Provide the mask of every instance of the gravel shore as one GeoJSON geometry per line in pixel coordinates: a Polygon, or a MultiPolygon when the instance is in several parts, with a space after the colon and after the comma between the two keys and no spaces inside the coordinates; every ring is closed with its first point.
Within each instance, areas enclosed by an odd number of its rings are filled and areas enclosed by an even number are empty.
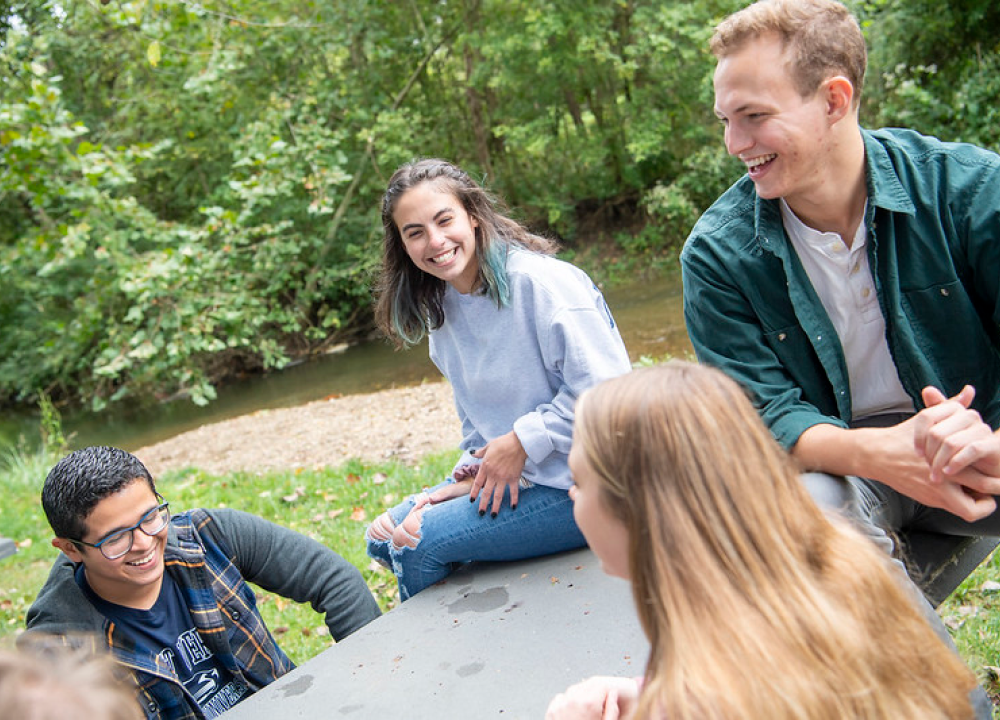
{"type": "Polygon", "coordinates": [[[296,407],[266,410],[197,428],[135,452],[155,476],[169,470],[191,467],[214,473],[337,466],[352,458],[374,462],[390,459],[414,462],[426,453],[456,448],[462,436],[450,385],[444,381],[365,394],[334,397],[296,407]]]}

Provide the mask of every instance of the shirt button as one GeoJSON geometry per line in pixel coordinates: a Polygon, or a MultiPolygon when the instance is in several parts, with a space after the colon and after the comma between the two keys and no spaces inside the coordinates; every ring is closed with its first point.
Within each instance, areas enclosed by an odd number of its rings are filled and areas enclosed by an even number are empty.
{"type": "Polygon", "coordinates": [[[870,293],[870,288],[866,288],[868,287],[862,289],[861,294],[862,298],[868,299],[867,298],[869,297],[870,293]]]}
{"type": "Polygon", "coordinates": [[[860,263],[855,263],[851,270],[851,274],[856,274],[860,269],[860,263]]]}
{"type": "Polygon", "coordinates": [[[947,297],[950,295],[949,290],[946,288],[941,288],[940,292],[942,296],[947,297]]]}
{"type": "Polygon", "coordinates": [[[237,621],[240,619],[241,615],[240,611],[236,610],[234,610],[232,614],[232,617],[233,621],[237,621]]]}
{"type": "Polygon", "coordinates": [[[778,338],[779,342],[784,342],[787,336],[786,333],[779,333],[778,338]]]}

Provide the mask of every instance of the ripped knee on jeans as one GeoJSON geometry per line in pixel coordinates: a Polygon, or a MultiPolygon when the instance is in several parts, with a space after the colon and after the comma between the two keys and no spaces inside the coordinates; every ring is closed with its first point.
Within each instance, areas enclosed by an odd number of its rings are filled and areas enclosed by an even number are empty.
{"type": "Polygon", "coordinates": [[[405,547],[410,548],[416,548],[421,538],[421,530],[422,518],[424,511],[424,507],[419,507],[412,510],[400,524],[393,529],[392,534],[392,544],[395,549],[399,550],[405,547]]]}
{"type": "Polygon", "coordinates": [[[368,541],[387,541],[391,539],[396,526],[389,512],[385,512],[375,519],[369,526],[366,533],[368,541]]]}

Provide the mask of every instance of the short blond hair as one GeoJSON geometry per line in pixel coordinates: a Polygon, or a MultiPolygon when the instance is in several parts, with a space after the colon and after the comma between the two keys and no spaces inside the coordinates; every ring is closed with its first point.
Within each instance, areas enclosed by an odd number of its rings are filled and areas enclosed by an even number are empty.
{"type": "Polygon", "coordinates": [[[142,720],[145,716],[139,705],[134,684],[129,675],[106,654],[96,654],[84,644],[65,644],[59,639],[42,636],[33,636],[24,642],[20,651],[0,650],[0,718],[16,718],[20,720],[142,720]]]}
{"type": "Polygon", "coordinates": [[[760,0],[723,20],[716,28],[709,44],[712,52],[719,60],[739,51],[748,43],[768,34],[777,34],[789,55],[792,78],[802,97],[811,96],[830,74],[842,74],[853,84],[855,103],[860,99],[867,63],[867,52],[864,38],[857,20],[843,4],[834,0],[760,0]]]}

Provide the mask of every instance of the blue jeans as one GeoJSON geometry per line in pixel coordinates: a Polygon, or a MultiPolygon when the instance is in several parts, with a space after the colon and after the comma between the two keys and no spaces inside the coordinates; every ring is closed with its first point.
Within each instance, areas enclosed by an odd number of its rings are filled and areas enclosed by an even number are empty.
{"type": "MultiPolygon", "coordinates": [[[[415,547],[397,546],[390,540],[379,540],[366,533],[367,551],[369,556],[392,569],[397,578],[402,601],[450,575],[460,564],[471,561],[513,561],[551,554],[584,546],[586,542],[573,517],[572,503],[567,491],[540,485],[520,489],[518,507],[512,511],[507,493],[497,517],[493,518],[489,512],[480,517],[478,502],[470,503],[467,495],[425,507],[415,547]]],[[[399,526],[415,505],[415,495],[388,511],[394,524],[399,526]]],[[[449,479],[429,492],[453,482],[449,479]]]]}

